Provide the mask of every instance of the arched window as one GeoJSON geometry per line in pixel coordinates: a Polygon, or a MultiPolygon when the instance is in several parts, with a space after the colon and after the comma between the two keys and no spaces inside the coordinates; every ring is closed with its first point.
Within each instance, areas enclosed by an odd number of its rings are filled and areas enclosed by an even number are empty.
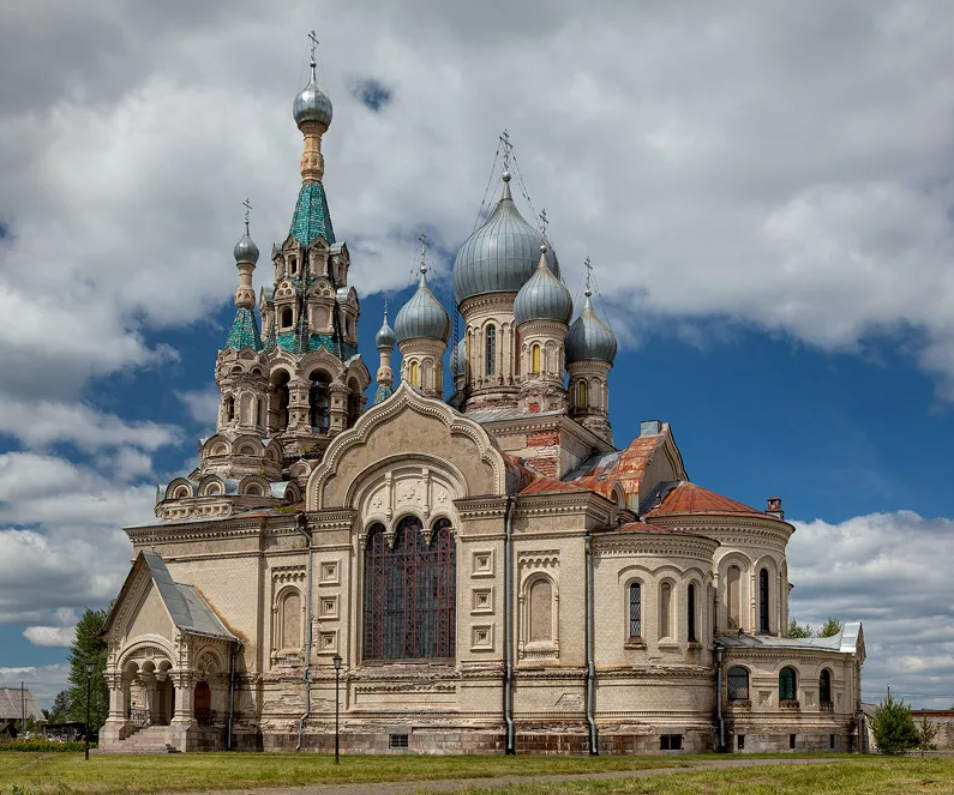
{"type": "Polygon", "coordinates": [[[533,344],[531,351],[531,373],[538,374],[541,372],[541,348],[539,344],[533,344]]]}
{"type": "Polygon", "coordinates": [[[629,587],[629,638],[634,639],[641,638],[641,622],[642,612],[641,583],[637,582],[632,582],[629,587]]]}
{"type": "Polygon", "coordinates": [[[779,697],[780,701],[792,701],[797,699],[797,678],[796,673],[792,667],[785,667],[780,671],[779,678],[779,697]]]}
{"type": "Polygon", "coordinates": [[[696,586],[693,584],[689,584],[687,590],[687,608],[688,642],[694,642],[698,641],[696,623],[697,618],[696,615],[696,586]]]}
{"type": "Polygon", "coordinates": [[[733,565],[728,568],[726,578],[727,627],[731,630],[737,630],[742,626],[741,619],[741,570],[739,566],[733,565]]]}
{"type": "Polygon", "coordinates": [[[586,381],[582,380],[577,383],[576,396],[576,404],[578,408],[585,409],[588,404],[588,386],[586,381]]]}
{"type": "Polygon", "coordinates": [[[831,677],[831,673],[829,669],[822,669],[819,680],[819,702],[823,705],[830,705],[832,702],[831,677]]]}
{"type": "Polygon", "coordinates": [[[661,583],[660,589],[659,610],[659,638],[670,638],[672,635],[672,583],[668,581],[661,583]]]}
{"type": "Polygon", "coordinates": [[[436,521],[429,545],[424,537],[420,520],[415,517],[406,517],[399,522],[392,545],[388,544],[383,526],[373,526],[368,537],[364,567],[363,649],[366,660],[388,660],[454,658],[456,653],[456,544],[447,519],[436,521]]]}
{"type": "Polygon", "coordinates": [[[410,384],[415,387],[420,387],[420,366],[418,362],[415,361],[410,364],[410,384]]]}
{"type": "Polygon", "coordinates": [[[225,398],[224,405],[225,422],[233,422],[235,415],[235,401],[233,396],[230,395],[225,398]]]}
{"type": "Polygon", "coordinates": [[[301,623],[302,603],[301,596],[297,590],[290,590],[284,594],[281,600],[279,627],[280,636],[276,647],[280,650],[296,650],[301,648],[301,623]]]}
{"type": "Polygon", "coordinates": [[[293,313],[292,308],[288,307],[282,310],[281,317],[281,328],[292,328],[294,324],[293,313]]]}
{"type": "Polygon", "coordinates": [[[529,590],[529,642],[553,641],[553,626],[552,622],[553,610],[553,591],[551,582],[543,576],[534,581],[529,590]]]}
{"type": "Polygon", "coordinates": [[[270,398],[271,422],[273,427],[269,429],[276,432],[282,432],[287,428],[289,421],[289,408],[290,398],[288,385],[290,380],[289,374],[284,370],[280,370],[273,373],[270,398]]]}
{"type": "Polygon", "coordinates": [[[492,325],[486,329],[486,342],[485,357],[486,373],[487,377],[495,375],[496,371],[497,332],[496,327],[492,325]]]}
{"type": "Polygon", "coordinates": [[[313,430],[322,433],[327,431],[329,422],[329,383],[321,373],[315,372],[310,377],[311,384],[309,392],[309,414],[310,424],[313,430]]]}
{"type": "Polygon", "coordinates": [[[769,597],[770,593],[769,586],[769,574],[767,568],[762,568],[759,573],[759,600],[760,618],[759,622],[760,632],[765,633],[770,633],[770,615],[769,611],[770,603],[769,597]]]}
{"type": "Polygon", "coordinates": [[[728,698],[731,700],[749,700],[749,673],[747,669],[743,667],[733,667],[728,670],[727,681],[728,698]]]}

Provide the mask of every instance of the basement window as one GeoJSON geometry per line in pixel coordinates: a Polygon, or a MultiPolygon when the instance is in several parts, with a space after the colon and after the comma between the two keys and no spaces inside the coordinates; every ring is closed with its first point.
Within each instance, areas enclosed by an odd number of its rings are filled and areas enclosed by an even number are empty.
{"type": "Polygon", "coordinates": [[[745,746],[745,734],[737,735],[737,749],[740,751],[744,750],[745,746]]]}
{"type": "Polygon", "coordinates": [[[830,746],[830,750],[834,750],[836,746],[836,735],[834,734],[830,734],[829,736],[830,746]]]}
{"type": "Polygon", "coordinates": [[[409,735],[405,734],[391,734],[389,737],[389,749],[407,749],[409,746],[409,735]]]}
{"type": "Polygon", "coordinates": [[[683,736],[680,734],[665,734],[660,736],[660,750],[673,751],[682,750],[682,744],[683,736]]]}
{"type": "Polygon", "coordinates": [[[789,748],[793,751],[796,747],[796,742],[797,734],[790,734],[789,739],[789,748]]]}

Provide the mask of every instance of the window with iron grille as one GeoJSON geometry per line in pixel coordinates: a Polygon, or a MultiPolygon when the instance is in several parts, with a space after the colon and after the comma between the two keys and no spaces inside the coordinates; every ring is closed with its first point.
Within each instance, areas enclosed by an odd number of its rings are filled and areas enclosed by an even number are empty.
{"type": "Polygon", "coordinates": [[[790,701],[797,699],[797,680],[795,672],[792,668],[786,667],[781,670],[779,676],[779,697],[780,701],[790,701]]]}
{"type": "Polygon", "coordinates": [[[634,639],[641,637],[641,585],[638,581],[630,584],[629,591],[629,636],[634,639]]]}
{"type": "Polygon", "coordinates": [[[409,748],[409,735],[405,734],[391,734],[389,737],[389,748],[394,749],[409,748]]]}
{"type": "Polygon", "coordinates": [[[759,578],[760,606],[760,631],[766,633],[770,633],[769,602],[769,574],[766,568],[760,569],[759,578]]]}
{"type": "Polygon", "coordinates": [[[831,684],[831,672],[827,669],[822,669],[819,680],[819,700],[822,705],[830,705],[832,701],[831,684]]]}
{"type": "Polygon", "coordinates": [[[486,376],[493,376],[496,371],[496,328],[491,325],[486,329],[486,376]]]}
{"type": "Polygon", "coordinates": [[[375,525],[369,533],[365,560],[363,645],[365,660],[384,660],[454,658],[456,650],[456,546],[449,521],[441,519],[436,522],[428,545],[422,531],[422,523],[415,517],[407,517],[399,522],[392,546],[388,546],[382,525],[375,525]]]}
{"type": "Polygon", "coordinates": [[[681,750],[683,735],[679,734],[665,734],[660,736],[660,750],[681,750]]]}
{"type": "Polygon", "coordinates": [[[728,696],[730,700],[749,700],[749,673],[747,669],[742,667],[734,667],[729,669],[727,677],[727,682],[728,696]]]}

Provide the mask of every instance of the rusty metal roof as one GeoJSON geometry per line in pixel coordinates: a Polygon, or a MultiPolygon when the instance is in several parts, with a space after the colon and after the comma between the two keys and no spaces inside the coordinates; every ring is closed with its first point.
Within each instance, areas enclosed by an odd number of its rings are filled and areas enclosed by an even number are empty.
{"type": "Polygon", "coordinates": [[[656,515],[709,513],[718,514],[742,514],[762,516],[769,516],[763,512],[687,481],[682,481],[665,491],[655,505],[645,512],[648,516],[656,515]]]}
{"type": "Polygon", "coordinates": [[[647,467],[658,449],[664,444],[669,434],[669,426],[665,425],[659,434],[636,437],[625,450],[614,453],[596,455],[584,462],[582,466],[568,475],[565,481],[590,489],[607,497],[610,496],[614,482],[619,482],[627,496],[639,494],[640,484],[647,467]]]}

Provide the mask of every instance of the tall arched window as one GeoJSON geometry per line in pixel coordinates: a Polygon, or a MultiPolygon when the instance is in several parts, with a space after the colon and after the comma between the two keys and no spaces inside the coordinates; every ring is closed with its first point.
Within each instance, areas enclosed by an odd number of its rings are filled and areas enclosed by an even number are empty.
{"type": "Polygon", "coordinates": [[[636,639],[641,637],[641,620],[642,614],[641,583],[637,582],[632,582],[629,587],[629,638],[636,639]]]}
{"type": "Polygon", "coordinates": [[[796,673],[792,667],[785,667],[780,671],[779,678],[779,697],[780,701],[794,701],[797,697],[797,678],[796,673]]]}
{"type": "Polygon", "coordinates": [[[688,634],[688,641],[694,642],[698,641],[696,624],[697,620],[696,597],[696,586],[693,584],[689,584],[687,590],[687,612],[688,634]]]}
{"type": "Polygon", "coordinates": [[[726,589],[727,623],[728,629],[733,630],[737,630],[742,626],[741,619],[741,570],[739,566],[733,565],[728,568],[726,576],[726,589]]]}
{"type": "Polygon", "coordinates": [[[659,638],[670,638],[672,635],[672,586],[671,582],[667,581],[661,584],[660,588],[659,611],[659,638]]]}
{"type": "Polygon", "coordinates": [[[287,427],[289,422],[289,410],[290,398],[288,385],[290,381],[290,375],[284,370],[278,370],[272,377],[271,395],[270,399],[272,414],[270,421],[273,425],[270,430],[278,432],[284,431],[287,427]]]}
{"type": "Polygon", "coordinates": [[[578,408],[585,409],[588,404],[588,386],[586,381],[582,380],[577,383],[576,396],[576,404],[578,408]]]}
{"type": "Polygon", "coordinates": [[[229,395],[225,400],[224,406],[225,422],[233,422],[235,415],[235,401],[233,396],[229,395]]]}
{"type": "Polygon", "coordinates": [[[418,362],[415,361],[410,364],[410,384],[415,387],[420,387],[420,366],[418,362]]]}
{"type": "Polygon", "coordinates": [[[743,667],[733,667],[728,670],[727,681],[728,698],[731,700],[749,700],[749,673],[747,669],[743,667]]]}
{"type": "Polygon", "coordinates": [[[310,377],[311,384],[309,392],[309,412],[310,424],[313,430],[319,432],[327,431],[329,423],[329,382],[321,373],[315,372],[310,377]]]}
{"type": "Polygon", "coordinates": [[[831,674],[830,669],[822,669],[819,680],[819,702],[823,705],[830,705],[832,701],[831,674]]]}
{"type": "Polygon", "coordinates": [[[538,374],[541,372],[541,348],[539,344],[533,344],[531,351],[531,373],[538,374]]]}
{"type": "Polygon", "coordinates": [[[759,622],[760,632],[765,633],[770,633],[770,603],[769,574],[767,568],[762,568],[759,573],[759,622]]]}
{"type": "Polygon", "coordinates": [[[292,328],[294,324],[293,312],[292,308],[288,307],[282,310],[281,315],[281,327],[285,329],[292,328]]]}
{"type": "Polygon", "coordinates": [[[553,641],[553,591],[551,582],[544,577],[539,577],[531,586],[529,590],[529,642],[553,641]]]}
{"type": "Polygon", "coordinates": [[[456,545],[447,519],[436,521],[429,545],[422,532],[422,523],[415,517],[406,517],[399,522],[392,545],[387,543],[383,526],[375,525],[369,533],[365,558],[363,636],[364,658],[368,660],[388,660],[454,658],[456,651],[456,545]]]}
{"type": "Polygon", "coordinates": [[[485,371],[487,376],[493,376],[496,372],[497,332],[496,326],[490,325],[486,330],[485,363],[485,371]]]}

